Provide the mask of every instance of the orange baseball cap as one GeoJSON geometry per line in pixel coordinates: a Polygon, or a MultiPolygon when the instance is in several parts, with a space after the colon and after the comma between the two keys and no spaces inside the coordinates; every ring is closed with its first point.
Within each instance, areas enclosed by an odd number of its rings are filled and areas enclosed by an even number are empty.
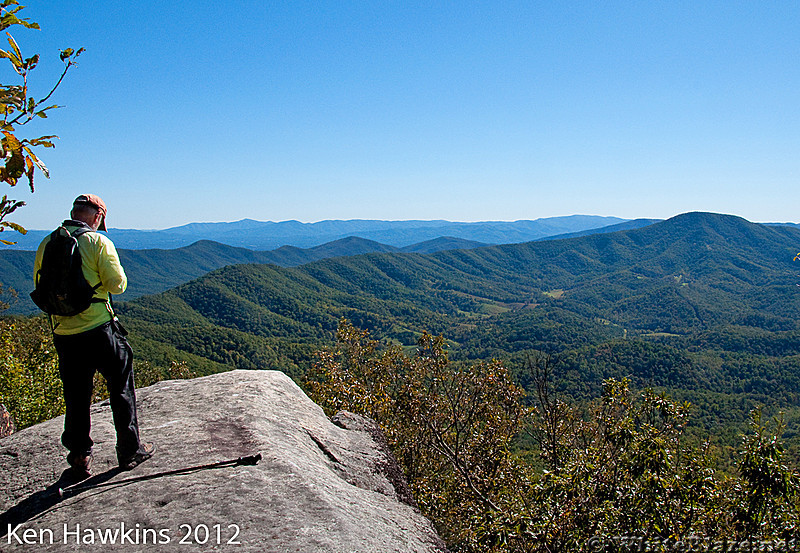
{"type": "Polygon", "coordinates": [[[107,210],[106,206],[102,199],[98,196],[93,194],[82,194],[75,199],[72,206],[79,205],[88,205],[96,208],[103,218],[97,230],[107,231],[105,223],[107,210]]]}

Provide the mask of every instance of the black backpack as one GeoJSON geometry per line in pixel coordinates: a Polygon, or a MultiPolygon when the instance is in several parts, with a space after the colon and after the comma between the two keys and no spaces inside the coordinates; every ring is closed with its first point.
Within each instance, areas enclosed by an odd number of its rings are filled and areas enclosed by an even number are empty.
{"type": "Polygon", "coordinates": [[[87,228],[80,228],[71,233],[63,226],[54,231],[44,249],[41,266],[36,275],[35,289],[30,295],[35,304],[43,311],[51,315],[73,316],[85,310],[93,303],[106,303],[104,299],[94,297],[95,290],[101,285],[91,286],[86,280],[82,271],[82,261],[78,246],[78,236],[91,231],[87,228]]]}

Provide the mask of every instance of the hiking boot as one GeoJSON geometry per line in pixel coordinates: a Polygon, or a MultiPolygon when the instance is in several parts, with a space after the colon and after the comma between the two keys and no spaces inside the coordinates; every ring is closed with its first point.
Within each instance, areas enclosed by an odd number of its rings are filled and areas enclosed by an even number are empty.
{"type": "Polygon", "coordinates": [[[91,474],[92,454],[84,455],[69,453],[67,456],[67,461],[70,466],[72,473],[78,478],[83,479],[88,478],[91,474]]]}
{"type": "Polygon", "coordinates": [[[152,457],[155,452],[156,448],[154,443],[146,443],[142,442],[139,449],[133,456],[126,460],[118,462],[120,469],[126,471],[131,470],[143,462],[152,457]]]}

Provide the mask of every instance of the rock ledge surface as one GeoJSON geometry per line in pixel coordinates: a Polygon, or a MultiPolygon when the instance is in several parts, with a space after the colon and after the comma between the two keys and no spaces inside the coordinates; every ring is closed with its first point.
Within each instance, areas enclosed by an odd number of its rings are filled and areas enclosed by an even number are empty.
{"type": "Polygon", "coordinates": [[[59,499],[58,490],[71,483],[65,473],[65,452],[59,443],[63,416],[0,438],[0,551],[157,551],[196,550],[200,551],[373,553],[390,552],[446,552],[429,521],[418,512],[391,454],[384,447],[373,422],[349,413],[338,414],[334,425],[291,379],[279,371],[234,371],[191,380],[165,381],[138,391],[140,427],[143,440],[157,443],[157,455],[131,472],[119,472],[115,467],[114,432],[107,403],[92,406],[94,453],[93,476],[82,484],[98,487],[68,491],[59,499]],[[180,470],[261,453],[259,464],[200,469],[174,474],[180,470]]]}

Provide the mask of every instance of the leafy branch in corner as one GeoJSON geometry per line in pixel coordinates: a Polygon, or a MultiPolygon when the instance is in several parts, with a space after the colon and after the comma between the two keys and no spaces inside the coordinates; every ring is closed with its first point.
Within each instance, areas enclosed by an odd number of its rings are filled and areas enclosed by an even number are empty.
{"type": "MultiPolygon", "coordinates": [[[[15,135],[17,127],[24,126],[37,118],[46,119],[48,111],[61,107],[54,104],[46,105],[65,77],[70,68],[76,65],[76,59],[85,50],[68,48],[59,53],[64,67],[60,77],[45,95],[37,100],[28,88],[29,76],[39,63],[39,53],[25,58],[18,44],[10,33],[6,32],[9,47],[6,51],[0,48],[0,57],[8,60],[19,79],[17,83],[12,84],[0,83],[0,112],[2,116],[0,146],[0,180],[14,187],[24,176],[27,180],[30,190],[34,192],[34,173],[37,168],[49,179],[49,172],[46,166],[33,150],[38,147],[53,148],[56,135],[49,135],[36,138],[19,138],[15,135]]],[[[40,29],[38,24],[18,15],[25,8],[15,0],[1,0],[0,5],[0,32],[16,25],[31,29],[40,29]]],[[[4,219],[26,204],[22,201],[10,199],[6,194],[0,200],[0,232],[10,229],[25,234],[26,230],[20,225],[4,219]]],[[[0,239],[0,243],[8,245],[14,242],[0,239]]]]}

